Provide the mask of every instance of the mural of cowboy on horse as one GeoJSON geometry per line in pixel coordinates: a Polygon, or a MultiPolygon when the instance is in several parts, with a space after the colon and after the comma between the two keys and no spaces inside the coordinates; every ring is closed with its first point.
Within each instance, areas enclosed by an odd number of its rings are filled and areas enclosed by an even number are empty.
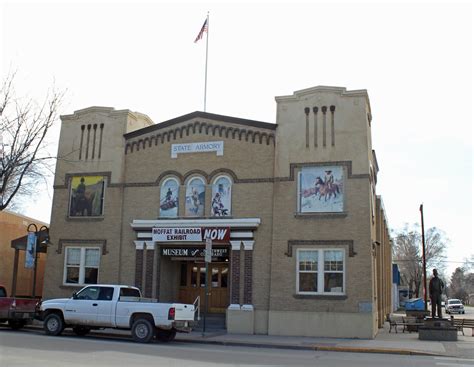
{"type": "Polygon", "coordinates": [[[314,194],[320,201],[323,196],[325,201],[332,198],[333,195],[335,199],[340,192],[339,185],[335,182],[334,177],[331,170],[326,170],[325,172],[324,181],[319,175],[315,181],[315,190],[314,194]]]}

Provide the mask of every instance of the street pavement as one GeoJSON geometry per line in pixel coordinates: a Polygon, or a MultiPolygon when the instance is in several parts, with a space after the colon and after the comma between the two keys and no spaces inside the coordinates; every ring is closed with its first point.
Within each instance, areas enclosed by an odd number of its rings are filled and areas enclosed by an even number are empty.
{"type": "Polygon", "coordinates": [[[474,359],[439,356],[335,352],[306,349],[299,350],[256,347],[231,346],[180,342],[179,339],[171,343],[154,342],[146,344],[132,342],[130,337],[117,337],[92,335],[85,337],[79,337],[67,332],[62,337],[47,336],[41,329],[16,331],[0,326],[0,367],[70,367],[101,366],[106,367],[129,366],[138,367],[167,366],[206,367],[212,366],[233,367],[281,366],[342,367],[438,367],[474,367],[474,359]]]}

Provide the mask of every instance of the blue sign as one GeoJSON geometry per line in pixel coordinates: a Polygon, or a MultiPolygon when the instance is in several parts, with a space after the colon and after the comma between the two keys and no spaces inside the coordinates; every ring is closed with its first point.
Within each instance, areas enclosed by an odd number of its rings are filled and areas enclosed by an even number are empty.
{"type": "Polygon", "coordinates": [[[35,259],[36,253],[36,234],[33,232],[29,232],[28,235],[27,239],[27,243],[25,259],[25,268],[34,268],[35,259]]]}

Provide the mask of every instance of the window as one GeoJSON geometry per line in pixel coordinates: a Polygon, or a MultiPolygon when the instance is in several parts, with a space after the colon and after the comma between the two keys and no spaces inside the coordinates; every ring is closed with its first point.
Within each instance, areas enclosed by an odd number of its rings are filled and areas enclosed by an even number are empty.
{"type": "Polygon", "coordinates": [[[71,178],[71,189],[70,198],[69,217],[95,217],[104,215],[103,214],[105,183],[105,176],[79,176],[71,178]]]}
{"type": "Polygon", "coordinates": [[[304,249],[297,249],[297,293],[302,294],[345,294],[345,251],[340,249],[326,249],[322,250],[304,249]]]}
{"type": "Polygon", "coordinates": [[[140,292],[138,289],[132,288],[121,288],[120,291],[120,297],[135,297],[140,298],[141,296],[140,292]]]}
{"type": "Polygon", "coordinates": [[[200,217],[204,216],[205,190],[205,183],[203,179],[199,177],[194,177],[189,180],[186,189],[185,216],[195,216],[200,217]]]}
{"type": "Polygon", "coordinates": [[[330,250],[332,251],[324,251],[324,292],[331,292],[342,293],[343,289],[344,274],[343,259],[343,251],[330,250]]]}
{"type": "Polygon", "coordinates": [[[111,301],[113,297],[114,289],[113,287],[100,287],[100,291],[98,300],[111,301]]]}
{"type": "Polygon", "coordinates": [[[212,186],[211,211],[211,216],[231,216],[231,194],[232,184],[230,179],[226,176],[222,176],[217,178],[212,186]]]}
{"type": "Polygon", "coordinates": [[[179,184],[177,180],[173,178],[168,178],[170,179],[165,180],[161,186],[160,197],[160,217],[170,217],[175,218],[178,216],[179,198],[179,184]]]}
{"type": "Polygon", "coordinates": [[[99,287],[87,287],[81,291],[76,295],[75,299],[82,300],[98,300],[99,298],[99,287]]]}
{"type": "Polygon", "coordinates": [[[65,256],[64,284],[75,284],[79,285],[90,284],[97,284],[100,258],[100,248],[76,247],[66,247],[65,256]]]}
{"type": "Polygon", "coordinates": [[[298,201],[297,210],[301,213],[332,213],[343,212],[344,208],[344,178],[342,166],[316,166],[312,167],[303,167],[299,173],[298,178],[298,201]]]}

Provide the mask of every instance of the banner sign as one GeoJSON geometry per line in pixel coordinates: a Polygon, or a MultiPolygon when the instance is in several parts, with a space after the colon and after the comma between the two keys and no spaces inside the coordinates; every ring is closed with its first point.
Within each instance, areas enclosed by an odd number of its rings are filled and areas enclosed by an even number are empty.
{"type": "Polygon", "coordinates": [[[229,242],[230,238],[230,227],[185,227],[176,228],[170,227],[161,228],[155,226],[152,230],[152,240],[159,242],[203,242],[209,238],[214,242],[229,242]]]}
{"type": "Polygon", "coordinates": [[[34,268],[35,259],[36,251],[36,234],[33,232],[29,232],[27,238],[27,245],[25,259],[25,268],[34,268]]]}
{"type": "Polygon", "coordinates": [[[183,241],[202,242],[202,232],[200,227],[195,227],[191,228],[152,228],[152,237],[153,241],[163,242],[178,241],[183,241]]]}
{"type": "Polygon", "coordinates": [[[218,156],[223,156],[224,152],[224,141],[212,141],[210,142],[187,143],[185,144],[172,144],[171,149],[171,158],[177,158],[177,155],[183,153],[211,152],[216,152],[218,156]]]}
{"type": "MultiPolygon", "coordinates": [[[[181,248],[162,248],[160,253],[164,256],[181,257],[205,257],[206,248],[186,247],[181,248]]],[[[228,248],[212,248],[212,257],[224,257],[224,258],[228,257],[228,248]]]]}

